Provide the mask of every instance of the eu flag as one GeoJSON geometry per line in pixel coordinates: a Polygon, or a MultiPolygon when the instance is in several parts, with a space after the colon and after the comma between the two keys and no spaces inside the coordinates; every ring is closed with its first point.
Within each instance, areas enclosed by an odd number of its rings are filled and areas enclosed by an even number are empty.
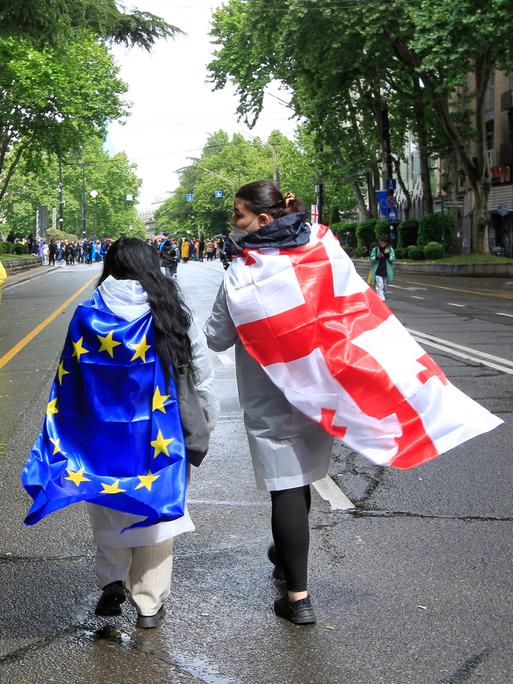
{"type": "Polygon", "coordinates": [[[84,501],[147,517],[132,527],[147,526],[181,517],[185,511],[186,471],[185,447],[174,380],[167,382],[154,345],[153,321],[150,311],[130,322],[113,314],[104,304],[100,294],[96,289],[92,299],[78,306],[70,324],[62,355],[51,390],[43,426],[22,472],[21,481],[33,501],[25,521],[27,525],[34,524],[50,513],[75,502],[84,501]]]}

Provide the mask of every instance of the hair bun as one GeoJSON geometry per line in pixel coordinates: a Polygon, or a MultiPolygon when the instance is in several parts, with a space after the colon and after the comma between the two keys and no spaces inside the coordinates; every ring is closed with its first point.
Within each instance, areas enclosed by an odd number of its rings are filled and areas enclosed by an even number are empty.
{"type": "Polygon", "coordinates": [[[284,194],[285,207],[289,207],[290,205],[296,201],[296,196],[292,193],[288,192],[284,194]]]}

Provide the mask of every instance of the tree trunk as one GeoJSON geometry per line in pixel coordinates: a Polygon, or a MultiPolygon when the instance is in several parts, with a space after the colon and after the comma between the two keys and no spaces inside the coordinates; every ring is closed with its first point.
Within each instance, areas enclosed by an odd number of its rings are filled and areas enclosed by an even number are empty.
{"type": "Polygon", "coordinates": [[[366,204],[365,199],[358,181],[357,177],[351,174],[350,180],[357,202],[360,215],[362,219],[369,218],[370,214],[366,204]]]}
{"type": "Polygon", "coordinates": [[[416,126],[416,132],[419,149],[420,171],[422,190],[422,205],[423,215],[433,213],[434,206],[429,165],[428,136],[426,122],[424,96],[422,91],[418,83],[418,78],[413,78],[413,107],[416,126]]]}
{"type": "Polygon", "coordinates": [[[411,195],[405,183],[400,170],[400,158],[393,157],[395,171],[399,185],[405,197],[406,203],[403,208],[404,219],[409,219],[412,203],[411,195]]]}
{"type": "Polygon", "coordinates": [[[480,251],[489,252],[488,233],[489,216],[487,207],[490,185],[484,129],[486,92],[493,65],[490,54],[487,52],[481,55],[476,61],[474,73],[476,81],[475,104],[475,131],[476,161],[472,158],[466,141],[462,136],[451,113],[448,98],[440,94],[440,85],[430,74],[423,71],[419,57],[409,49],[406,44],[396,40],[393,45],[397,56],[405,65],[416,70],[424,85],[426,93],[437,117],[450,143],[457,152],[472,188],[474,199],[472,251],[480,251]]]}
{"type": "Polygon", "coordinates": [[[368,171],[366,174],[366,179],[368,191],[368,195],[369,207],[368,217],[379,218],[378,204],[377,204],[375,180],[372,172],[368,171]]]}

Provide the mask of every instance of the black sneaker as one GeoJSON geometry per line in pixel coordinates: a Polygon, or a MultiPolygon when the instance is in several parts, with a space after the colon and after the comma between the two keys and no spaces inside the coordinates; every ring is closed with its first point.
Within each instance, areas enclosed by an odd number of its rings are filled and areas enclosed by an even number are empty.
{"type": "Polygon", "coordinates": [[[295,624],[301,625],[312,624],[316,624],[316,617],[309,595],[305,598],[294,601],[290,601],[287,596],[285,596],[275,601],[274,606],[275,613],[279,616],[295,624]]]}
{"type": "Polygon", "coordinates": [[[269,560],[273,565],[274,567],[272,575],[275,580],[282,582],[286,581],[285,575],[282,568],[277,559],[276,550],[274,544],[268,548],[267,555],[269,560]]]}
{"type": "Polygon", "coordinates": [[[155,615],[147,616],[142,615],[138,615],[136,623],[136,627],[144,629],[150,629],[158,627],[164,618],[166,613],[164,605],[159,610],[155,615]]]}
{"type": "Polygon", "coordinates": [[[115,616],[121,614],[121,605],[126,599],[126,595],[124,585],[122,581],[115,581],[105,586],[102,591],[102,594],[96,606],[95,613],[96,615],[105,616],[115,616]]]}

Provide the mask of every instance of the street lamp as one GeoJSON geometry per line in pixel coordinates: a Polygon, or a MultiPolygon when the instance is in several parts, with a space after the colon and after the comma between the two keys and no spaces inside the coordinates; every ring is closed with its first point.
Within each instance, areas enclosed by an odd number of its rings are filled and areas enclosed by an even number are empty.
{"type": "Polygon", "coordinates": [[[220,178],[228,183],[231,189],[233,195],[235,195],[236,190],[233,181],[223,175],[213,171],[199,164],[197,158],[186,157],[197,164],[194,165],[202,170],[212,176],[220,178]]]}

